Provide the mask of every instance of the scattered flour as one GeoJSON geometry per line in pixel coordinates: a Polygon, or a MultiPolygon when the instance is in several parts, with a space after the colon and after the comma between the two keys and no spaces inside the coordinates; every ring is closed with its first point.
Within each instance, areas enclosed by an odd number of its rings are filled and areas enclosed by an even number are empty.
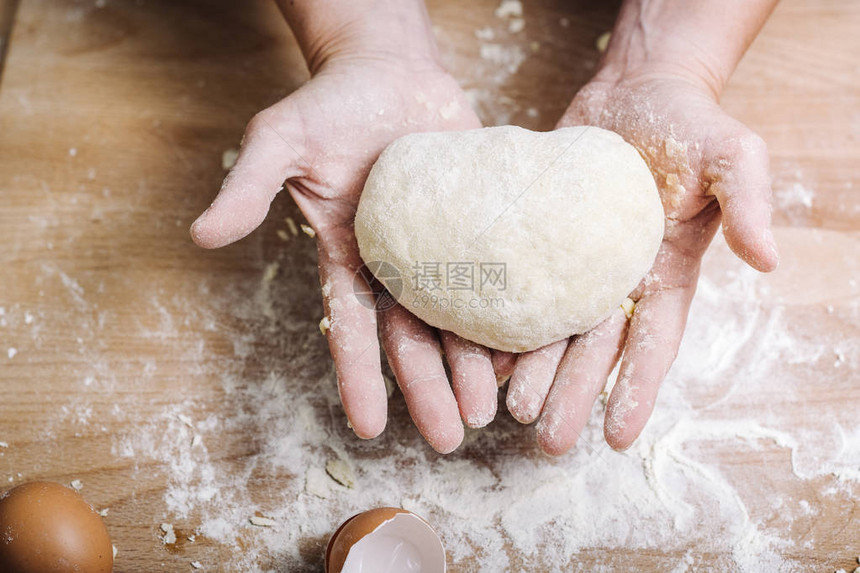
{"type": "MultiPolygon", "coordinates": [[[[514,99],[504,94],[503,88],[510,78],[515,75],[531,54],[539,50],[539,43],[529,41],[525,33],[526,21],[523,17],[523,4],[518,0],[502,0],[495,10],[496,22],[488,21],[486,25],[475,29],[473,33],[478,42],[478,60],[469,64],[467,77],[460,78],[471,107],[475,109],[485,125],[501,125],[510,123],[514,115],[522,111],[514,99]],[[484,86],[495,86],[491,90],[484,86]]],[[[440,41],[442,46],[448,45],[446,41],[440,41]]]]}
{"type": "Polygon", "coordinates": [[[815,201],[815,193],[800,168],[790,169],[781,170],[781,175],[773,180],[773,201],[774,207],[779,216],[786,219],[792,224],[804,224],[809,222],[815,201]]]}
{"type": "MultiPolygon", "coordinates": [[[[186,568],[216,562],[221,571],[319,571],[327,538],[346,517],[375,505],[399,505],[426,517],[442,535],[455,570],[495,573],[502,571],[613,571],[634,569],[647,554],[658,555],[654,569],[679,573],[692,570],[801,572],[809,569],[793,560],[813,543],[825,543],[821,533],[807,526],[821,503],[848,504],[860,494],[860,434],[854,409],[815,398],[824,391],[847,395],[860,384],[860,341],[838,333],[855,332],[860,319],[860,294],[855,284],[822,304],[785,305],[770,280],[736,262],[720,238],[708,254],[679,358],[660,394],[654,416],[633,448],[621,454],[606,447],[602,435],[603,404],[598,401],[578,447],[568,455],[551,459],[536,452],[531,429],[518,424],[502,411],[488,429],[467,430],[463,447],[448,457],[437,456],[419,438],[393,385],[388,429],[378,440],[359,441],[346,426],[324,340],[315,332],[322,315],[311,240],[272,261],[257,233],[253,288],[203,284],[195,297],[160,293],[150,300],[132,301],[149,311],[150,321],[138,324],[138,339],[184,367],[176,377],[196,381],[150,401],[149,386],[165,366],[159,361],[115,361],[98,334],[119,318],[93,305],[100,286],[46,263],[37,288],[57,285],[56,303],[69,312],[56,327],[75,337],[86,369],[73,373],[88,392],[116,392],[116,405],[95,417],[87,400],[64,404],[58,419],[89,435],[103,433],[98,421],[119,423],[105,455],[108,463],[127,464],[132,478],[156,476],[166,490],[151,510],[153,525],[167,518],[153,544],[177,544],[173,523],[209,543],[207,560],[175,559],[186,568]],[[350,460],[352,488],[341,486],[324,471],[328,460],[345,458],[350,460]],[[211,344],[225,344],[234,351],[228,359],[206,368],[215,355],[211,344]],[[811,488],[819,494],[816,501],[788,494],[811,488]],[[799,425],[795,416],[801,402],[807,414],[799,425]],[[255,526],[252,519],[267,519],[278,526],[255,526]],[[213,402],[220,407],[206,412],[200,404],[213,402]],[[606,550],[604,561],[594,562],[598,550],[606,550]],[[220,322],[228,313],[238,324],[220,322]]],[[[529,54],[521,2],[504,0],[495,11],[500,20],[475,31],[481,58],[473,72],[476,78],[467,93],[489,125],[507,123],[519,107],[496,90],[521,69],[529,54]]],[[[801,177],[774,184],[776,208],[790,222],[807,220],[816,195],[801,177]]],[[[300,235],[295,221],[289,216],[277,234],[284,242],[300,235]]],[[[48,425],[35,439],[56,441],[56,428],[48,425]]],[[[4,460],[14,454],[3,441],[4,460]]]]}
{"type": "Polygon", "coordinates": [[[511,18],[521,18],[523,14],[523,6],[520,0],[502,0],[500,4],[494,12],[496,17],[500,19],[511,18]]]}
{"type": "Polygon", "coordinates": [[[526,59],[526,51],[519,46],[513,45],[494,44],[486,43],[480,46],[480,54],[481,58],[494,64],[510,75],[515,74],[526,59]]]}
{"type": "MultiPolygon", "coordinates": [[[[378,440],[358,441],[347,428],[340,408],[333,371],[285,375],[274,361],[263,378],[247,377],[240,366],[223,371],[223,387],[238,404],[233,413],[210,413],[193,429],[215,444],[221,435],[255,435],[255,452],[229,464],[212,457],[203,444],[188,454],[192,430],[180,419],[194,404],[182,400],[166,406],[160,416],[115,439],[114,455],[164,463],[168,479],[163,508],[174,521],[221,545],[233,568],[245,571],[270,571],[318,566],[327,537],[346,516],[376,505],[402,505],[430,520],[439,531],[457,570],[496,572],[510,570],[569,571],[572,561],[583,571],[612,571],[629,566],[629,551],[663,551],[662,570],[685,571],[710,567],[740,571],[804,571],[793,558],[790,528],[770,523],[776,510],[782,524],[809,518],[813,508],[807,500],[782,496],[778,487],[757,492],[720,462],[737,458],[754,460],[764,452],[786,459],[781,484],[827,483],[821,496],[849,496],[860,483],[860,435],[851,412],[820,412],[801,427],[779,407],[809,398],[808,375],[830,365],[834,345],[841,345],[846,375],[834,384],[846,390],[858,381],[860,344],[824,334],[809,336],[794,326],[806,322],[781,303],[779,286],[735,261],[720,238],[708,256],[679,359],[662,390],[653,419],[632,449],[621,454],[606,447],[602,437],[602,403],[598,402],[577,450],[556,459],[537,454],[528,429],[503,414],[485,430],[467,430],[465,445],[452,456],[438,456],[422,443],[410,424],[399,394],[393,396],[390,426],[378,440]],[[596,548],[624,548],[605,562],[589,565],[588,556],[596,548]],[[247,515],[264,515],[279,527],[251,527],[247,515]],[[347,479],[326,460],[348,459],[352,473],[347,479]],[[246,484],[267,483],[264,502],[246,484]],[[341,487],[323,469],[340,481],[354,488],[341,487]],[[770,390],[779,379],[778,395],[770,390]]],[[[844,297],[829,316],[848,325],[860,318],[858,298],[844,297]]],[[[271,288],[273,298],[310,288],[289,277],[282,281],[262,280],[260,288],[271,288]]],[[[302,335],[312,340],[315,323],[308,320],[302,335]]],[[[760,468],[773,480],[779,468],[760,468]]],[[[750,460],[747,472],[759,466],[750,460]]]]}
{"type": "MultiPolygon", "coordinates": [[[[503,410],[486,430],[467,430],[463,447],[450,456],[437,456],[418,435],[393,384],[388,429],[378,440],[359,441],[346,426],[325,341],[316,331],[322,315],[313,241],[297,241],[294,248],[254,255],[254,270],[232,281],[207,280],[180,295],[154,285],[152,295],[132,302],[145,310],[137,331],[137,343],[151,345],[151,359],[114,362],[99,341],[100,328],[114,328],[118,317],[95,305],[101,287],[82,272],[71,277],[55,265],[43,265],[40,283],[66,312],[60,324],[40,309],[30,309],[47,328],[66,327],[83,360],[70,375],[84,393],[58,408],[57,421],[39,429],[33,440],[54,441],[64,423],[83,435],[107,433],[106,462],[129,468],[131,490],[139,477],[156,475],[164,494],[150,507],[152,525],[168,521],[201,540],[194,555],[182,556],[182,543],[172,542],[174,565],[188,568],[192,558],[227,570],[256,571],[319,570],[327,538],[346,517],[376,505],[401,505],[428,519],[442,535],[454,569],[465,571],[613,571],[633,568],[631,559],[648,555],[653,570],[805,571],[794,559],[825,541],[812,525],[825,504],[843,506],[860,494],[860,434],[854,410],[816,397],[824,391],[850,396],[860,384],[860,336],[849,336],[860,322],[860,288],[844,278],[858,275],[853,243],[845,243],[845,269],[817,267],[813,277],[801,276],[788,248],[781,271],[766,277],[742,266],[719,237],[706,258],[680,356],[660,394],[653,418],[633,448],[621,454],[606,447],[602,437],[603,402],[597,403],[578,447],[568,455],[552,459],[537,453],[532,429],[515,423],[503,410]],[[350,460],[352,489],[334,480],[325,471],[329,460],[350,460]],[[171,391],[141,402],[159,376],[169,376],[171,391]],[[278,526],[254,526],[249,516],[265,516],[278,526]],[[111,408],[86,398],[109,394],[111,408]]],[[[825,244],[825,231],[787,229],[777,236],[782,244],[825,244]]],[[[24,310],[6,306],[2,316],[18,327],[26,322],[24,310]]],[[[160,546],[171,538],[163,530],[153,542],[160,546]]],[[[6,463],[18,448],[0,450],[6,463]]]]}

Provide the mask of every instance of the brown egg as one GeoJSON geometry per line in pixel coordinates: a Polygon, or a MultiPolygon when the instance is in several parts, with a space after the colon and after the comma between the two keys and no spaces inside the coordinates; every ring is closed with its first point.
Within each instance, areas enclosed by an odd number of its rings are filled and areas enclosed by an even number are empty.
{"type": "Polygon", "coordinates": [[[444,548],[438,535],[426,521],[411,512],[398,508],[383,507],[370,510],[354,516],[343,523],[330,539],[325,556],[325,573],[358,573],[371,570],[375,573],[446,573],[446,561],[444,548]]]}
{"type": "Polygon", "coordinates": [[[59,484],[47,482],[32,482],[14,488],[0,497],[0,572],[9,573],[108,573],[112,570],[113,560],[112,542],[101,518],[78,493],[59,484]]]}

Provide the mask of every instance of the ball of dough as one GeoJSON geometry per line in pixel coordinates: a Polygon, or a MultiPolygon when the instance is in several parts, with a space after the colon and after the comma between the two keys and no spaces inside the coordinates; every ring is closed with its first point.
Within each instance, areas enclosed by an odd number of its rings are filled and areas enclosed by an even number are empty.
{"type": "Polygon", "coordinates": [[[653,177],[638,151],[615,133],[591,126],[571,127],[543,133],[505,125],[462,132],[421,133],[404,136],[386,148],[370,171],[356,215],[355,230],[361,256],[371,269],[387,269],[378,277],[400,304],[427,323],[500,351],[525,352],[593,328],[617,309],[652,266],[663,235],[663,208],[653,177]]]}

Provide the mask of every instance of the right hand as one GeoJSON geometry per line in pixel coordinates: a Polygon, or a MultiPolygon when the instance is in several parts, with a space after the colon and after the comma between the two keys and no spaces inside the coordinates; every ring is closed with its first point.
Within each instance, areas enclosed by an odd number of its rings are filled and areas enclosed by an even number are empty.
{"type": "MultiPolygon", "coordinates": [[[[387,422],[387,398],[377,337],[377,311],[361,304],[355,293],[356,274],[362,266],[353,228],[359,197],[369,170],[383,149],[394,140],[410,132],[473,129],[481,125],[456,82],[437,63],[434,55],[405,57],[340,49],[319,68],[308,83],[281,101],[256,115],[248,124],[237,161],[211,206],[192,224],[191,235],[197,244],[206,248],[219,248],[242,238],[262,224],[271,203],[284,183],[318,237],[319,268],[325,312],[331,323],[326,335],[337,371],[340,396],[351,426],[359,437],[372,438],[381,433],[387,422]]],[[[490,351],[447,332],[438,333],[398,305],[379,313],[382,342],[415,424],[432,447],[443,454],[454,450],[464,438],[463,420],[473,428],[488,424],[496,414],[497,386],[490,351]],[[453,375],[453,393],[443,366],[441,352],[443,347],[453,375]]]]}

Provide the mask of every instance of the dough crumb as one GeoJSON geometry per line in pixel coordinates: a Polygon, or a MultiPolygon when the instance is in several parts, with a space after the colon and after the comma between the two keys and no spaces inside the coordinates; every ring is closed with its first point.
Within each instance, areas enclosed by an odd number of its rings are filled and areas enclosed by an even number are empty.
{"type": "Polygon", "coordinates": [[[345,487],[352,489],[355,485],[355,475],[351,466],[344,459],[337,458],[328,461],[326,465],[326,471],[331,478],[345,487]]]}
{"type": "Polygon", "coordinates": [[[331,325],[331,320],[327,317],[323,317],[319,324],[319,328],[322,335],[326,335],[331,325]]]}
{"type": "Polygon", "coordinates": [[[516,34],[522,31],[525,27],[525,20],[521,18],[515,18],[510,20],[508,27],[509,32],[516,34]]]}
{"type": "Polygon", "coordinates": [[[310,237],[313,238],[317,235],[313,228],[308,225],[304,224],[301,224],[300,227],[303,232],[310,237]]]}
{"type": "Polygon", "coordinates": [[[192,561],[191,564],[192,568],[197,570],[202,569],[203,565],[200,562],[196,561],[192,561]]]}
{"type": "Polygon", "coordinates": [[[276,232],[277,236],[283,241],[285,241],[285,242],[289,240],[289,236],[286,231],[282,230],[283,229],[278,229],[276,232]]]}
{"type": "Polygon", "coordinates": [[[475,37],[480,40],[490,41],[494,39],[495,35],[494,31],[489,27],[483,27],[485,28],[475,29],[474,32],[475,37]]]}
{"type": "Polygon", "coordinates": [[[285,222],[291,234],[295,237],[299,236],[298,228],[295,222],[292,217],[286,217],[285,222]]]}
{"type": "Polygon", "coordinates": [[[276,521],[272,519],[260,516],[253,516],[249,518],[249,522],[253,525],[260,527],[274,527],[278,525],[276,521]]]}
{"type": "Polygon", "coordinates": [[[178,420],[188,427],[193,428],[193,424],[192,419],[188,416],[184,414],[178,414],[177,416],[178,420]]]}
{"type": "Polygon", "coordinates": [[[222,170],[228,171],[233,168],[237,160],[239,152],[238,149],[233,148],[225,150],[222,154],[222,170]]]}
{"type": "Polygon", "coordinates": [[[279,263],[273,262],[268,264],[264,270],[263,279],[263,283],[270,283],[277,275],[279,268],[279,263]]]}
{"type": "Polygon", "coordinates": [[[602,33],[595,41],[595,46],[599,53],[604,53],[607,49],[611,36],[611,32],[606,32],[602,33]]]}
{"type": "Polygon", "coordinates": [[[74,490],[79,491],[83,488],[83,484],[82,484],[81,480],[77,479],[70,481],[70,485],[74,490]]]}
{"type": "Polygon", "coordinates": [[[7,442],[0,442],[0,448],[8,448],[9,446],[7,442]]]}
{"type": "Polygon", "coordinates": [[[163,533],[164,534],[162,538],[163,544],[168,545],[175,544],[177,540],[173,525],[168,523],[161,523],[160,528],[163,533]]]}
{"type": "Polygon", "coordinates": [[[681,185],[679,176],[674,173],[668,173],[665,177],[666,192],[664,198],[673,212],[680,207],[682,199],[686,192],[686,189],[681,185]]]}
{"type": "Polygon", "coordinates": [[[316,467],[312,467],[307,470],[305,484],[305,491],[323,499],[330,497],[329,479],[326,474],[322,469],[316,467]]]}
{"type": "Polygon", "coordinates": [[[383,374],[383,378],[386,388],[387,397],[390,399],[393,395],[395,391],[396,387],[396,383],[387,375],[383,374]]]}
{"type": "Polygon", "coordinates": [[[115,545],[112,545],[112,550],[113,558],[116,558],[118,551],[115,545]]]}
{"type": "Polygon", "coordinates": [[[15,347],[10,347],[7,352],[8,358],[12,359],[17,355],[18,351],[15,347]]]}
{"type": "Polygon", "coordinates": [[[104,508],[98,512],[101,517],[107,517],[109,514],[109,508],[104,508]]]}
{"type": "Polygon", "coordinates": [[[679,141],[669,136],[664,142],[664,148],[668,158],[680,160],[686,160],[687,150],[687,144],[679,141]]]}
{"type": "Polygon", "coordinates": [[[600,393],[599,397],[598,397],[601,403],[604,408],[607,404],[610,393],[608,390],[605,390],[600,393]]]}
{"type": "Polygon", "coordinates": [[[635,307],[635,302],[628,297],[620,305],[625,314],[628,319],[631,319],[634,313],[635,307]]]}

